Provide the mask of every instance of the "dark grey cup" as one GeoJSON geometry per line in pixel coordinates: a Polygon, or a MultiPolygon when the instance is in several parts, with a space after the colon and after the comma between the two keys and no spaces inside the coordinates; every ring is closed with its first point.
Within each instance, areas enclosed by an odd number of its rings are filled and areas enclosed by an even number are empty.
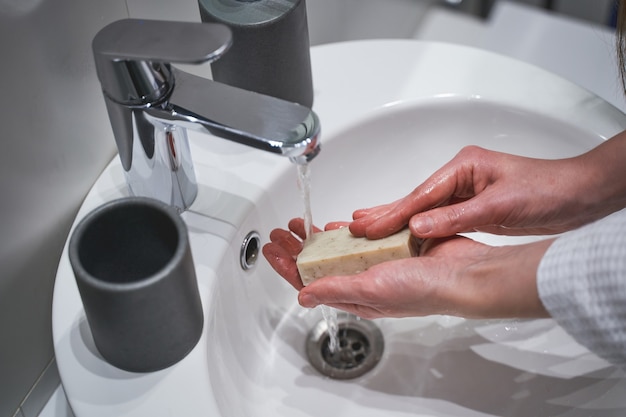
{"type": "Polygon", "coordinates": [[[134,372],[150,372],[166,368],[178,362],[190,352],[199,340],[203,326],[203,314],[186,226],[175,209],[154,199],[139,197],[129,197],[106,203],[85,216],[75,228],[69,243],[69,256],[92,335],[98,351],[109,363],[121,369],[134,372]]]}

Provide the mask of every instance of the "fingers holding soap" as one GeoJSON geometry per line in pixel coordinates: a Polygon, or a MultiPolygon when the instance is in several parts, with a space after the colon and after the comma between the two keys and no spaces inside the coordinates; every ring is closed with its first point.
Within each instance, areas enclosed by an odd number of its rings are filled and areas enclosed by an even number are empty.
{"type": "Polygon", "coordinates": [[[280,229],[275,229],[270,232],[270,241],[282,247],[288,253],[290,257],[295,258],[301,251],[303,246],[302,241],[295,236],[290,232],[286,230],[280,229]]]}
{"type": "MultiPolygon", "coordinates": [[[[298,290],[304,287],[302,276],[299,271],[296,261],[303,251],[304,243],[306,239],[306,234],[304,222],[303,218],[294,218],[289,221],[288,226],[288,230],[278,228],[271,231],[269,237],[271,241],[264,246],[262,251],[264,256],[268,261],[271,267],[283,277],[291,285],[298,290]]],[[[345,228],[343,232],[349,234],[348,229],[349,222],[330,222],[325,227],[325,231],[330,231],[345,228]]],[[[316,235],[323,231],[314,226],[313,231],[316,235]]],[[[315,240],[311,238],[311,242],[315,240]]]]}
{"type": "Polygon", "coordinates": [[[300,305],[307,308],[313,308],[323,304],[355,315],[365,319],[371,319],[385,317],[385,314],[369,301],[364,301],[367,297],[363,295],[362,291],[364,282],[362,276],[334,276],[320,279],[303,288],[298,295],[298,300],[300,305]]]}
{"type": "Polygon", "coordinates": [[[278,243],[270,242],[263,246],[262,252],[272,268],[277,272],[290,284],[297,290],[303,289],[303,284],[294,259],[290,252],[278,243]]]}
{"type": "Polygon", "coordinates": [[[349,226],[350,222],[340,221],[336,221],[334,222],[326,223],[324,231],[333,230],[334,230],[342,228],[347,227],[349,226]]]}
{"type": "MultiPolygon", "coordinates": [[[[298,271],[295,260],[302,250],[303,246],[303,241],[306,235],[304,224],[304,220],[300,218],[296,218],[291,220],[288,225],[289,230],[279,229],[275,229],[270,232],[270,243],[265,244],[262,250],[264,256],[268,261],[271,267],[277,272],[290,284],[298,290],[304,287],[298,271]]],[[[313,232],[320,232],[320,228],[314,227],[313,232]]]]}

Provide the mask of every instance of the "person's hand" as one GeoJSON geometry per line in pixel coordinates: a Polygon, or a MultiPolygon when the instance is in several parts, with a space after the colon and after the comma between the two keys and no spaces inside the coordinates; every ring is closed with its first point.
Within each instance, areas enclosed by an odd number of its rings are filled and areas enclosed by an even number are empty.
{"type": "MultiPolygon", "coordinates": [[[[270,234],[270,243],[265,244],[262,251],[265,257],[273,268],[288,282],[299,291],[303,286],[296,264],[296,257],[302,251],[303,241],[306,237],[304,222],[303,218],[295,218],[289,221],[288,226],[289,230],[279,229],[272,230],[270,234]]],[[[325,230],[330,230],[347,226],[349,222],[334,222],[326,225],[325,230]]],[[[313,230],[314,234],[322,230],[314,226],[313,230]]]]}
{"type": "MultiPolygon", "coordinates": [[[[386,262],[375,266],[359,274],[344,276],[330,276],[319,279],[303,288],[294,260],[301,250],[304,227],[301,219],[294,219],[288,223],[290,231],[277,229],[270,234],[271,242],[264,246],[263,253],[275,270],[299,291],[298,300],[305,308],[324,304],[350,312],[364,318],[420,316],[435,314],[446,314],[467,317],[545,317],[547,314],[538,296],[535,276],[538,263],[551,241],[544,241],[521,246],[501,247],[491,247],[463,237],[427,240],[422,246],[418,257],[386,262]]],[[[330,224],[326,228],[336,228],[339,224],[330,224]]]]}
{"type": "Polygon", "coordinates": [[[442,314],[473,318],[528,318],[547,317],[548,314],[540,300],[536,284],[536,272],[538,263],[550,244],[546,241],[519,246],[503,247],[491,247],[460,236],[429,240],[422,246],[420,256],[378,264],[359,274],[347,276],[329,276],[317,280],[300,290],[298,298],[300,304],[306,308],[324,304],[353,313],[360,317],[370,319],[384,317],[409,317],[442,314]]]}
{"type": "Polygon", "coordinates": [[[425,238],[452,236],[458,233],[476,231],[508,235],[540,235],[561,233],[602,217],[625,206],[624,191],[626,184],[616,173],[624,173],[623,162],[615,160],[614,153],[626,149],[626,137],[618,137],[586,154],[573,158],[554,160],[545,160],[529,158],[491,151],[473,146],[462,149],[459,154],[405,197],[390,204],[355,211],[349,228],[354,235],[375,239],[387,236],[408,225],[415,236],[425,238]]]}

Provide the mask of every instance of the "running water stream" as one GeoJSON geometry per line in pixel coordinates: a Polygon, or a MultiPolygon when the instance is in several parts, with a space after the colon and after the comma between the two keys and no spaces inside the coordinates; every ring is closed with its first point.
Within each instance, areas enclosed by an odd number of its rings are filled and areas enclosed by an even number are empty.
{"type": "MultiPolygon", "coordinates": [[[[311,209],[310,192],[310,164],[297,164],[298,176],[298,185],[304,205],[304,224],[307,239],[312,235],[313,231],[312,213],[311,209]]],[[[329,340],[328,348],[331,354],[336,352],[338,347],[338,329],[337,312],[334,308],[324,305],[319,305],[328,328],[329,340]]]]}

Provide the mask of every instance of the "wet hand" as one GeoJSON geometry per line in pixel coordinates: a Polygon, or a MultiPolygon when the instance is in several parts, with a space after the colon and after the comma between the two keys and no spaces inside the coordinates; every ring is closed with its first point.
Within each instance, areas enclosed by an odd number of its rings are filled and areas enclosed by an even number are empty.
{"type": "MultiPolygon", "coordinates": [[[[270,243],[265,244],[262,250],[263,254],[273,268],[288,282],[299,291],[303,286],[296,264],[297,255],[302,251],[303,243],[306,237],[304,222],[303,218],[294,218],[288,224],[288,230],[280,229],[274,229],[270,234],[270,243]]],[[[334,222],[326,225],[324,230],[330,230],[347,226],[349,222],[334,222]]],[[[314,226],[313,230],[314,234],[322,230],[314,226]]]]}
{"type": "Polygon", "coordinates": [[[405,197],[386,205],[355,211],[349,228],[354,235],[375,239],[385,237],[408,225],[414,235],[423,238],[452,236],[458,233],[477,231],[507,235],[552,234],[563,232],[590,221],[579,213],[589,214],[580,191],[592,187],[584,182],[589,180],[576,174],[581,170],[581,159],[544,160],[529,158],[486,150],[475,146],[465,148],[454,158],[405,197]]]}
{"type": "MultiPolygon", "coordinates": [[[[303,219],[292,219],[287,226],[289,230],[275,229],[270,234],[270,242],[263,247],[263,253],[270,264],[283,278],[299,291],[298,298],[300,305],[311,308],[321,304],[329,305],[352,313],[364,318],[420,316],[434,314],[446,314],[467,317],[543,317],[547,315],[537,293],[535,273],[540,260],[552,241],[543,241],[525,245],[505,247],[491,247],[460,236],[438,239],[429,239],[421,247],[419,257],[386,262],[375,266],[359,274],[347,276],[330,276],[322,278],[304,287],[296,266],[296,258],[301,251],[305,233],[303,219]]],[[[326,225],[326,230],[345,226],[345,221],[326,225]]]]}
{"type": "Polygon", "coordinates": [[[347,311],[360,317],[370,319],[384,317],[409,317],[442,314],[473,318],[518,318],[547,317],[547,313],[540,300],[536,285],[536,268],[551,241],[544,241],[526,245],[506,247],[491,247],[460,236],[448,238],[431,240],[424,243],[419,257],[391,261],[376,265],[359,274],[347,276],[330,276],[319,279],[301,289],[298,298],[300,305],[311,308],[323,304],[347,311]]]}

